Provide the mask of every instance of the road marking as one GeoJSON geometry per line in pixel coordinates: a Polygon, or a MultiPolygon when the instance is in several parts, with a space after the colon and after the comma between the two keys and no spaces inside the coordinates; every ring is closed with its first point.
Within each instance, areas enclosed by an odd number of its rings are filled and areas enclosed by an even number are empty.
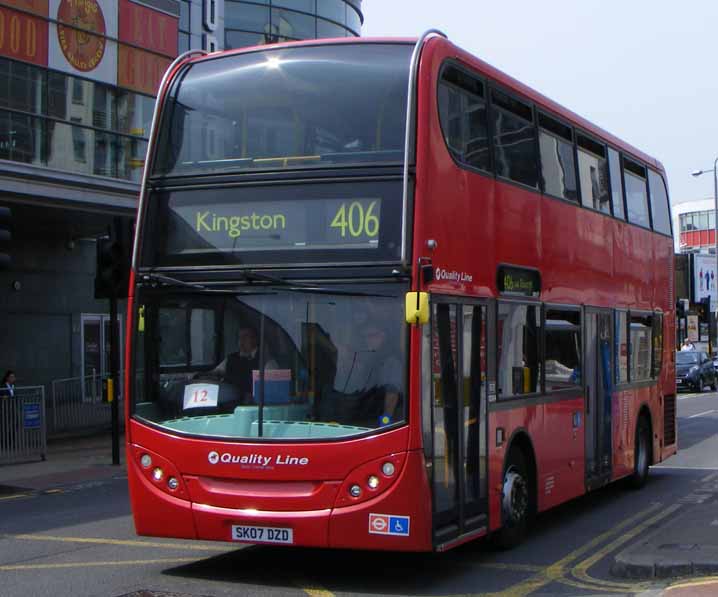
{"type": "Polygon", "coordinates": [[[713,584],[718,582],[718,576],[710,576],[694,581],[679,581],[674,584],[670,586],[666,589],[666,594],[673,589],[687,588],[713,584]]]}
{"type": "Polygon", "coordinates": [[[708,475],[702,479],[701,478],[700,483],[708,483],[718,478],[718,473],[715,473],[708,475]]]}
{"type": "Polygon", "coordinates": [[[19,494],[15,494],[7,496],[0,497],[0,500],[8,500],[17,499],[25,497],[29,497],[32,495],[30,494],[25,493],[21,493],[19,494]]]}
{"type": "Polygon", "coordinates": [[[703,416],[717,411],[714,409],[706,411],[696,414],[686,417],[689,419],[691,419],[703,416]]]}
{"type": "Polygon", "coordinates": [[[620,533],[624,530],[662,507],[661,503],[655,503],[647,508],[622,522],[571,552],[563,558],[544,568],[534,576],[503,591],[489,594],[495,597],[523,597],[553,582],[564,579],[569,564],[578,559],[591,550],[611,537],[620,533]]]}
{"type": "Polygon", "coordinates": [[[334,594],[330,591],[326,590],[315,582],[303,579],[294,579],[294,583],[298,588],[311,597],[334,597],[334,594]]]}
{"type": "Polygon", "coordinates": [[[207,551],[212,552],[224,552],[236,550],[240,546],[232,545],[227,547],[208,545],[199,545],[183,543],[167,543],[131,540],[122,540],[98,538],[72,537],[28,534],[8,535],[12,539],[24,540],[77,543],[123,546],[157,548],[162,548],[176,550],[207,551]]]}
{"type": "Polygon", "coordinates": [[[522,572],[539,572],[545,568],[539,565],[518,564],[506,563],[499,563],[487,562],[476,564],[480,567],[502,570],[522,572]]]}
{"type": "Polygon", "coordinates": [[[129,566],[159,564],[169,564],[184,563],[196,561],[196,558],[167,558],[165,559],[150,559],[142,560],[112,561],[90,562],[79,562],[51,564],[30,564],[0,565],[0,571],[14,571],[31,570],[54,569],[59,569],[110,566],[129,566]]]}
{"type": "Polygon", "coordinates": [[[712,467],[690,466],[673,466],[660,464],[658,465],[652,465],[651,468],[667,470],[691,470],[714,471],[718,471],[718,467],[712,467]]]}
{"type": "Polygon", "coordinates": [[[640,585],[633,583],[625,583],[596,579],[588,575],[588,569],[606,556],[634,538],[644,530],[670,515],[682,506],[679,504],[674,504],[664,510],[637,525],[610,543],[598,550],[589,557],[582,561],[571,569],[571,574],[580,581],[591,583],[606,587],[612,587],[617,589],[630,590],[640,585]]]}

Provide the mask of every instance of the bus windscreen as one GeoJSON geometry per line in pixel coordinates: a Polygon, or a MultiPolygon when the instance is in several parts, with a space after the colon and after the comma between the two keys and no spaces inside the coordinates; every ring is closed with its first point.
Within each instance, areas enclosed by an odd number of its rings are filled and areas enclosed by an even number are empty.
{"type": "Polygon", "coordinates": [[[398,163],[403,161],[408,79],[412,44],[368,44],[364,43],[270,49],[203,60],[192,64],[176,77],[164,107],[157,152],[152,171],[153,176],[169,177],[233,172],[398,163]]]}

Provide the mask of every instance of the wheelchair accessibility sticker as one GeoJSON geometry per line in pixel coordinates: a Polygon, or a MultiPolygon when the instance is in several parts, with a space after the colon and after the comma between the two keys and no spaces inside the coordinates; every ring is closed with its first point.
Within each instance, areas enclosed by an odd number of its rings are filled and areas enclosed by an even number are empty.
{"type": "Polygon", "coordinates": [[[409,536],[410,530],[410,517],[384,514],[369,513],[369,533],[373,534],[403,536],[409,536]]]}

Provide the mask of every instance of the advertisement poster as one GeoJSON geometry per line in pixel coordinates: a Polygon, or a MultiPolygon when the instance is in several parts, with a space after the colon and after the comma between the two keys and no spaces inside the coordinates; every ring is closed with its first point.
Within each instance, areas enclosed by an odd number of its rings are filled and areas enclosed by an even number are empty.
{"type": "Polygon", "coordinates": [[[692,303],[699,303],[703,297],[711,296],[711,310],[716,310],[716,305],[718,280],[716,268],[717,261],[714,255],[693,254],[691,257],[692,268],[691,275],[691,287],[693,292],[692,303]]]}
{"type": "Polygon", "coordinates": [[[693,342],[699,342],[699,334],[698,315],[688,315],[686,319],[687,319],[687,339],[693,342]]]}
{"type": "Polygon", "coordinates": [[[69,74],[81,76],[113,85],[117,83],[117,42],[108,40],[105,36],[116,39],[118,35],[118,9],[117,0],[50,0],[50,16],[58,21],[51,23],[49,37],[49,67],[69,74]]]}

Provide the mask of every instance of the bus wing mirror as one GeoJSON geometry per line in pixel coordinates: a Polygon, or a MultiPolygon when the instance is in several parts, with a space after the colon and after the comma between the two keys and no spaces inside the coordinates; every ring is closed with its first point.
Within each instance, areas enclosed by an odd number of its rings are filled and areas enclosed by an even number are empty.
{"type": "Polygon", "coordinates": [[[434,280],[434,272],[432,264],[428,263],[429,264],[424,264],[420,265],[421,271],[422,284],[424,285],[428,284],[434,280]]]}
{"type": "Polygon", "coordinates": [[[429,295],[425,292],[407,292],[405,300],[405,318],[407,323],[421,325],[428,323],[429,319],[429,295]]]}

